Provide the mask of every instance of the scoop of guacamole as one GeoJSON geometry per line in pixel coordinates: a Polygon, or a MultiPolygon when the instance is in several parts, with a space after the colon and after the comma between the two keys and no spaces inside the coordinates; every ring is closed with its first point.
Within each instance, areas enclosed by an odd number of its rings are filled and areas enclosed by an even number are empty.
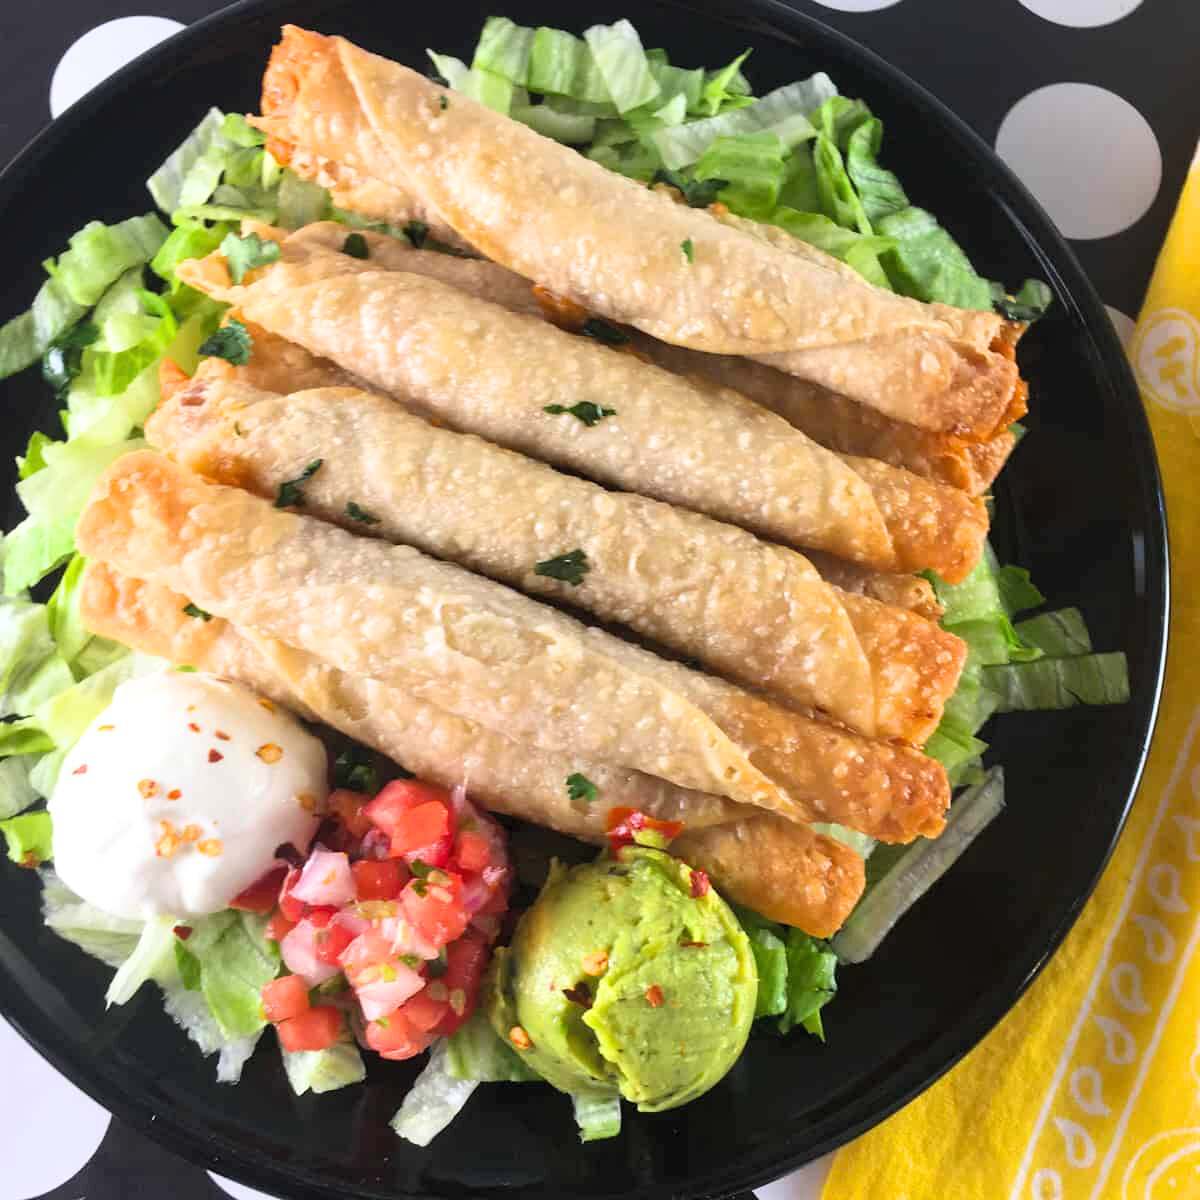
{"type": "Polygon", "coordinates": [[[757,978],[750,944],[728,905],[683,863],[658,850],[631,845],[597,861],[567,870],[556,864],[536,902],[520,920],[510,946],[496,951],[487,988],[488,1015],[497,1033],[518,1051],[524,1061],[556,1088],[573,1093],[614,1086],[642,1111],[660,1111],[688,1103],[716,1084],[738,1059],[747,1039],[756,1004],[757,978]]]}

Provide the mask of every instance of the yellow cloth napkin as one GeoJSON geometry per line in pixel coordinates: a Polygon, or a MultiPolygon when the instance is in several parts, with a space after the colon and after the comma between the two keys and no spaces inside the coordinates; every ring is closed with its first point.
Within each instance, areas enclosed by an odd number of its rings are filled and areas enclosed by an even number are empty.
{"type": "Polygon", "coordinates": [[[1130,349],[1157,447],[1166,494],[1172,557],[1172,605],[1166,686],[1146,773],[1124,835],[1096,891],[1066,942],[1022,1001],[964,1061],[907,1108],[836,1154],[821,1200],[1200,1200],[1200,859],[1200,159],[1198,155],[1160,259],[1130,349]]]}

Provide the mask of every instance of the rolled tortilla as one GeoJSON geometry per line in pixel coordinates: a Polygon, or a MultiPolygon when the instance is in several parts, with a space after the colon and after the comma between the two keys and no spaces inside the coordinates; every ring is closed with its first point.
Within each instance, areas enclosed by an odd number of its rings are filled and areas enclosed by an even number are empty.
{"type": "Polygon", "coordinates": [[[736,680],[822,711],[859,732],[918,744],[930,735],[956,685],[966,645],[930,622],[830,588],[800,555],[699,515],[635,495],[612,492],[471,436],[433,427],[387,399],[347,388],[268,392],[230,378],[200,378],[161,406],[145,425],[150,443],[204,477],[274,499],[282,483],[299,475],[319,445],[338,447],[305,488],[305,511],[358,532],[409,544],[520,589],[571,603],[631,629],[736,680]],[[536,574],[534,563],[564,549],[582,549],[591,568],[576,586],[536,574]]]}
{"type": "Polygon", "coordinates": [[[189,594],[202,608],[254,633],[278,638],[350,674],[377,679],[520,741],[634,769],[804,820],[836,821],[890,841],[939,832],[950,794],[942,767],[917,751],[855,735],[751,695],[729,684],[668,661],[455,566],[432,561],[414,549],[357,537],[319,521],[277,509],[242,490],[208,483],[150,451],[119,458],[98,482],[75,535],[82,554],[108,562],[121,572],[189,594]]]}
{"type": "MultiPolygon", "coordinates": [[[[663,342],[627,327],[632,349],[645,360],[672,372],[739,392],[773,411],[823,447],[848,455],[872,458],[975,495],[987,491],[1016,443],[1008,430],[988,442],[974,443],[946,434],[934,433],[889,418],[869,407],[817,385],[741,357],[708,354],[663,342]]],[[[406,240],[364,230],[372,265],[423,274],[514,311],[547,318],[576,332],[590,316],[586,310],[531,285],[529,281],[497,264],[413,248],[406,240]]],[[[251,222],[248,230],[281,240],[285,237],[290,252],[307,245],[340,251],[347,236],[345,225],[319,221],[289,235],[251,222]]],[[[376,206],[391,212],[400,223],[414,207],[404,194],[390,188],[390,200],[379,199],[376,206]]]]}
{"type": "MultiPolygon", "coordinates": [[[[609,484],[699,511],[794,546],[816,548],[885,572],[933,569],[951,582],[966,577],[982,550],[988,518],[982,503],[953,489],[869,460],[843,460],[740,394],[687,380],[535,319],[479,299],[426,275],[373,269],[372,262],[289,241],[282,260],[233,286],[220,254],[179,265],[179,276],[202,291],[236,304],[250,319],[361,376],[378,389],[409,399],[439,420],[609,484]],[[593,429],[574,421],[547,421],[546,407],[582,403],[616,411],[593,429]]],[[[460,263],[478,276],[489,264],[460,263]]],[[[421,259],[446,258],[422,251],[421,259]]]]}
{"type": "MultiPolygon", "coordinates": [[[[989,529],[986,505],[958,489],[867,457],[839,454],[840,459],[867,484],[893,544],[890,571],[904,573],[932,568],[949,582],[960,582],[977,562],[989,529]]],[[[587,315],[579,308],[561,302],[496,264],[415,250],[404,241],[379,234],[367,235],[369,261],[327,256],[345,243],[345,229],[332,223],[318,223],[283,240],[284,254],[290,263],[311,263],[310,253],[324,253],[327,269],[338,272],[367,272],[373,266],[422,274],[516,312],[543,316],[566,328],[579,329],[587,315]]],[[[714,383],[708,363],[727,361],[790,384],[809,385],[744,359],[725,359],[671,346],[638,334],[634,354],[665,369],[699,379],[706,388],[714,383]]],[[[919,433],[840,397],[832,397],[846,406],[870,414],[878,424],[919,433]]],[[[218,279],[215,262],[196,270],[218,279]]],[[[727,397],[732,393],[717,383],[718,396],[727,397]]],[[[265,236],[280,235],[266,227],[256,227],[265,236]]],[[[975,459],[963,454],[966,463],[975,459]]]]}
{"type": "Polygon", "coordinates": [[[918,426],[986,441],[1010,423],[1019,405],[1015,362],[991,348],[1005,327],[999,317],[907,300],[855,278],[818,252],[792,253],[594,164],[576,152],[423,77],[347,42],[287,26],[264,77],[262,127],[273,136],[372,176],[417,198],[484,255],[608,318],[635,326],[658,339],[710,352],[760,357],[918,426]]]}
{"type": "Polygon", "coordinates": [[[724,894],[774,920],[795,925],[816,936],[827,937],[839,927],[863,890],[863,861],[847,847],[802,825],[708,794],[676,788],[657,778],[567,756],[553,756],[510,740],[399,690],[344,674],[271,638],[249,637],[218,617],[204,623],[186,615],[187,598],[160,586],[122,576],[103,563],[90,562],[80,588],[80,613],[88,629],[146,653],[234,679],[309,720],[323,722],[383,753],[428,780],[449,788],[467,782],[472,798],[490,810],[543,825],[596,844],[604,843],[606,814],[614,806],[629,805],[659,819],[684,821],[686,829],[673,847],[693,865],[707,871],[724,894]],[[581,772],[599,789],[599,802],[589,805],[570,801],[564,781],[581,772]]]}
{"type": "MultiPolygon", "coordinates": [[[[1015,445],[1015,436],[1006,430],[987,442],[969,442],[952,435],[928,431],[893,419],[838,393],[746,358],[704,353],[661,341],[627,327],[632,347],[643,359],[672,372],[739,392],[774,412],[822,446],[847,455],[872,458],[975,495],[988,491],[1015,445]]],[[[407,241],[364,230],[372,265],[424,274],[512,310],[547,317],[571,331],[577,331],[589,315],[586,310],[532,286],[527,279],[491,262],[414,249],[407,241]]],[[[357,196],[343,196],[348,208],[402,224],[417,207],[403,192],[381,185],[368,211],[357,196]]],[[[340,251],[347,235],[345,226],[332,222],[309,224],[286,238],[290,248],[311,245],[340,251]]],[[[259,234],[279,237],[281,232],[254,225],[259,234]]]]}

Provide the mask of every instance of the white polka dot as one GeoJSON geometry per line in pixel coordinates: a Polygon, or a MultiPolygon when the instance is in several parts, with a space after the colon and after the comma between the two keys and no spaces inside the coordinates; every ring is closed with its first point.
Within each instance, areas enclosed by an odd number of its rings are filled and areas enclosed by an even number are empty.
{"type": "Polygon", "coordinates": [[[1135,320],[1123,312],[1111,306],[1105,305],[1106,310],[1115,328],[1122,345],[1128,349],[1136,327],[1135,320]]]}
{"type": "Polygon", "coordinates": [[[0,1160],[3,1164],[3,1194],[6,1200],[29,1200],[63,1185],[87,1165],[99,1147],[110,1124],[110,1115],[51,1067],[4,1020],[0,1018],[0,1061],[4,1067],[3,1092],[11,1101],[6,1119],[0,1121],[0,1160]]]}
{"type": "Polygon", "coordinates": [[[874,11],[890,7],[900,2],[900,0],[815,0],[825,8],[848,12],[863,12],[874,11]]]}
{"type": "Polygon", "coordinates": [[[754,1194],[761,1200],[819,1200],[833,1160],[832,1154],[810,1163],[796,1172],[774,1183],[756,1188],[754,1194]]]}
{"type": "Polygon", "coordinates": [[[1018,0],[1023,6],[1037,15],[1053,23],[1074,28],[1089,28],[1111,24],[1129,15],[1142,4],[1144,0],[1018,0]]]}
{"type": "Polygon", "coordinates": [[[210,1179],[223,1191],[236,1200],[277,1200],[275,1198],[220,1176],[212,1172],[208,1172],[210,1179]]]}
{"type": "Polygon", "coordinates": [[[56,117],[110,75],[145,51],[184,28],[182,23],[166,18],[150,16],[130,16],[109,21],[88,31],[68,48],[58,63],[51,81],[49,101],[51,115],[56,117]]]}
{"type": "Polygon", "coordinates": [[[1003,119],[996,138],[996,150],[1027,185],[1068,238],[1089,239],[1106,237],[1128,228],[1144,215],[1156,196],[1161,181],[1162,157],[1156,137],[1143,116],[1123,98],[1105,89],[1083,83],[1061,83],[1039,88],[1017,102],[1003,119]]]}

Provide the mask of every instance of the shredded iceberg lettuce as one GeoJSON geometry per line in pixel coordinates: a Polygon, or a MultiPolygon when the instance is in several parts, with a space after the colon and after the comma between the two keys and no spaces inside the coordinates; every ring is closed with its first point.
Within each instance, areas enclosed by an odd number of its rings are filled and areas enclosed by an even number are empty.
{"type": "Polygon", "coordinates": [[[366,1072],[362,1056],[356,1044],[347,1040],[322,1051],[281,1051],[287,1077],[294,1093],[299,1096],[308,1093],[321,1094],[362,1082],[365,1078],[366,1072]]]}
{"type": "Polygon", "coordinates": [[[432,1047],[428,1063],[418,1076],[390,1125],[398,1136],[418,1146],[426,1146],[456,1118],[479,1085],[477,1081],[457,1078],[450,1072],[446,1039],[441,1039],[432,1047]]]}

